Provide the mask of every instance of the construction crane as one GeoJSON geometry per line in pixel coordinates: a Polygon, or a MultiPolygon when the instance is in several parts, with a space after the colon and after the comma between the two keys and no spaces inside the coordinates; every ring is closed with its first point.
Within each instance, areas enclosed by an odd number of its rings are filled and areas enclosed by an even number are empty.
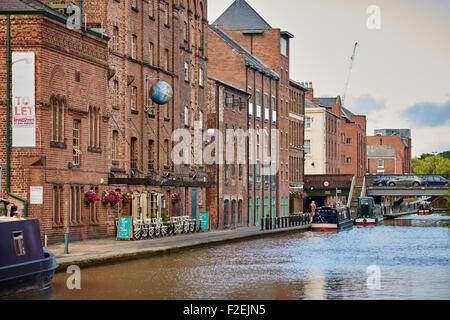
{"type": "Polygon", "coordinates": [[[351,75],[353,67],[354,62],[356,57],[357,49],[359,45],[357,41],[354,46],[353,55],[352,55],[350,64],[349,71],[345,87],[345,89],[342,100],[342,105],[344,105],[348,89],[351,75]]]}

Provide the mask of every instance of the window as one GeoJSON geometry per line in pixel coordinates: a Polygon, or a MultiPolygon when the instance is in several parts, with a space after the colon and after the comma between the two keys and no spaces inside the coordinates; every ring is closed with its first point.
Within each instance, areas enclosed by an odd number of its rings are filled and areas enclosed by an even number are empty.
{"type": "Polygon", "coordinates": [[[305,129],[311,129],[311,119],[312,121],[311,117],[305,117],[305,129]]]}
{"type": "Polygon", "coordinates": [[[151,41],[149,44],[149,63],[152,65],[154,65],[154,45],[151,41]]]}
{"type": "Polygon", "coordinates": [[[169,6],[170,5],[166,4],[164,6],[165,13],[164,17],[164,21],[165,25],[169,25],[169,17],[170,15],[169,6]]]}
{"type": "Polygon", "coordinates": [[[347,157],[346,160],[346,164],[351,164],[352,162],[352,158],[351,157],[347,157]]]}
{"type": "Polygon", "coordinates": [[[154,0],[149,0],[149,15],[150,17],[154,17],[154,0]]]}
{"type": "MultiPolygon", "coordinates": [[[[150,78],[151,77],[147,76],[145,78],[145,88],[144,86],[145,92],[144,98],[145,100],[145,108],[147,113],[152,115],[154,112],[152,104],[152,100],[149,95],[150,95],[151,84],[150,83],[150,78]]],[[[167,109],[166,107],[165,109],[167,109]]]]}
{"type": "Polygon", "coordinates": [[[81,153],[80,148],[80,133],[81,121],[79,120],[74,120],[73,123],[73,164],[76,165],[80,165],[80,157],[81,153]]]}
{"type": "Polygon", "coordinates": [[[170,166],[169,162],[170,156],[169,157],[170,152],[169,148],[170,148],[169,144],[169,140],[166,139],[164,142],[165,147],[164,158],[164,165],[166,166],[170,166]]]}
{"type": "Polygon", "coordinates": [[[242,208],[243,200],[239,200],[238,203],[238,224],[239,226],[242,222],[242,208]]]}
{"type": "Polygon", "coordinates": [[[155,141],[153,140],[149,140],[148,147],[149,147],[148,154],[148,170],[150,173],[154,172],[154,167],[156,155],[155,154],[155,141]]]}
{"type": "Polygon", "coordinates": [[[201,110],[199,113],[199,129],[202,130],[203,128],[203,122],[204,116],[203,118],[203,113],[201,110]]]}
{"type": "Polygon", "coordinates": [[[26,255],[25,244],[24,240],[23,233],[22,231],[18,231],[12,233],[14,244],[15,252],[17,256],[22,256],[26,255]]]}
{"type": "Polygon", "coordinates": [[[70,188],[70,224],[74,225],[78,225],[82,223],[82,216],[81,212],[82,208],[82,196],[84,192],[82,187],[74,186],[70,188]]]}
{"type": "Polygon", "coordinates": [[[90,107],[89,110],[89,116],[88,114],[89,122],[89,146],[92,147],[96,148],[100,148],[100,132],[99,134],[100,128],[100,112],[98,108],[90,107]]]}
{"type": "Polygon", "coordinates": [[[304,143],[304,153],[307,154],[311,154],[311,151],[310,140],[305,140],[304,143]]]}
{"type": "Polygon", "coordinates": [[[131,4],[132,8],[137,8],[137,0],[131,0],[131,4]]]}
{"type": "Polygon", "coordinates": [[[138,139],[134,137],[132,138],[131,139],[130,158],[130,167],[131,171],[133,171],[137,172],[138,168],[137,166],[137,162],[138,160],[136,155],[139,154],[138,149],[138,139]]]}
{"type": "Polygon", "coordinates": [[[283,38],[280,38],[280,53],[285,56],[288,56],[288,43],[287,39],[283,38]]]}
{"type": "Polygon", "coordinates": [[[131,58],[136,59],[137,59],[137,37],[136,35],[132,35],[131,40],[131,58]]]}
{"type": "Polygon", "coordinates": [[[349,146],[352,142],[352,139],[351,138],[347,138],[346,141],[346,142],[349,146]]]}
{"type": "Polygon", "coordinates": [[[63,98],[52,96],[50,100],[52,107],[52,141],[57,142],[64,143],[64,118],[65,102],[65,98],[63,98]]]}
{"type": "Polygon", "coordinates": [[[201,51],[203,46],[202,43],[203,45],[203,40],[202,31],[200,30],[198,30],[198,46],[201,51]]]}
{"type": "Polygon", "coordinates": [[[132,110],[136,110],[137,102],[137,88],[136,86],[132,86],[131,91],[131,108],[132,110]]]}
{"type": "Polygon", "coordinates": [[[112,49],[114,52],[118,52],[119,50],[119,30],[117,26],[114,26],[113,29],[112,43],[113,45],[112,49]]]}
{"type": "Polygon", "coordinates": [[[164,69],[167,71],[169,71],[169,63],[170,65],[169,61],[170,57],[169,59],[169,50],[167,49],[165,49],[164,58],[164,69]]]}
{"type": "Polygon", "coordinates": [[[53,204],[52,208],[53,216],[52,214],[53,219],[52,220],[54,225],[57,226],[61,226],[63,223],[62,218],[62,214],[61,210],[62,206],[62,192],[63,190],[62,186],[55,186],[53,187],[53,191],[52,204],[53,204]]]}
{"type": "Polygon", "coordinates": [[[185,105],[184,112],[184,124],[185,126],[189,126],[189,108],[186,106],[185,105]]]}
{"type": "Polygon", "coordinates": [[[224,217],[223,224],[225,228],[228,224],[229,204],[229,200],[225,200],[224,203],[224,217]]]}
{"type": "Polygon", "coordinates": [[[117,107],[119,103],[119,82],[116,80],[114,80],[113,83],[113,89],[112,102],[114,107],[117,107]]]}
{"type": "Polygon", "coordinates": [[[117,161],[118,159],[118,154],[119,156],[118,149],[118,131],[113,131],[112,138],[112,159],[113,161],[117,161]]]}
{"type": "Polygon", "coordinates": [[[199,86],[203,87],[204,86],[203,73],[203,69],[201,68],[199,68],[199,86]]]}
{"type": "Polygon", "coordinates": [[[186,21],[184,23],[183,33],[184,37],[184,41],[187,42],[188,40],[188,25],[186,21]]]}
{"type": "Polygon", "coordinates": [[[184,78],[185,81],[189,81],[189,63],[185,61],[184,64],[185,77],[184,78]]]}
{"type": "Polygon", "coordinates": [[[378,162],[378,168],[384,168],[384,160],[383,159],[379,159],[378,162]]]}

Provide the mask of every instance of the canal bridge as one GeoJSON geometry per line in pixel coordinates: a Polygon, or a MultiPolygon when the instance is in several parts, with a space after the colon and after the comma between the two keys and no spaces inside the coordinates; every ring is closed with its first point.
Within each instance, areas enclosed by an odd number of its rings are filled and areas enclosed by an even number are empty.
{"type": "Polygon", "coordinates": [[[318,206],[323,206],[328,202],[334,203],[345,198],[348,206],[351,208],[351,211],[355,211],[358,203],[358,198],[364,196],[371,196],[376,198],[378,203],[384,197],[441,197],[448,193],[449,188],[446,186],[419,186],[415,187],[405,186],[374,186],[374,182],[379,176],[367,176],[359,177],[351,175],[305,175],[305,185],[304,189],[307,196],[306,205],[308,209],[311,201],[315,201],[318,206]]]}

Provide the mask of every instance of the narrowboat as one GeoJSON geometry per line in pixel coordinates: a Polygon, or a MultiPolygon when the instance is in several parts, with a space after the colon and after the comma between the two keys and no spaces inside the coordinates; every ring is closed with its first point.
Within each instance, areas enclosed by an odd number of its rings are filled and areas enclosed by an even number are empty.
{"type": "Polygon", "coordinates": [[[358,200],[357,216],[354,221],[355,225],[360,226],[375,226],[383,220],[383,216],[381,210],[381,206],[376,205],[373,197],[360,197],[358,200]]]}
{"type": "Polygon", "coordinates": [[[349,207],[345,206],[340,207],[321,207],[317,209],[313,217],[312,226],[312,231],[319,231],[324,232],[341,230],[342,229],[351,228],[353,225],[353,221],[350,216],[349,207]]]}
{"type": "Polygon", "coordinates": [[[40,235],[40,227],[39,220],[35,219],[25,219],[15,216],[16,212],[12,210],[10,216],[7,216],[9,202],[0,198],[0,204],[4,205],[5,216],[0,216],[0,297],[15,295],[37,290],[49,288],[51,284],[57,265],[55,256],[43,247],[40,235]]]}
{"type": "Polygon", "coordinates": [[[418,209],[418,214],[421,215],[429,215],[431,214],[433,210],[429,204],[427,203],[420,203],[418,209]]]}

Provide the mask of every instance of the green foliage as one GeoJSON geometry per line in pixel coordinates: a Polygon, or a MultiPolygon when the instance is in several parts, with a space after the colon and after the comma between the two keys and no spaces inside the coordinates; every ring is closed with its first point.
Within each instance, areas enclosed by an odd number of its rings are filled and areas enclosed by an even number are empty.
{"type": "Polygon", "coordinates": [[[412,159],[412,170],[417,174],[425,174],[423,175],[432,174],[450,174],[450,159],[445,156],[450,152],[449,150],[445,152],[438,155],[423,154],[418,158],[412,159]]]}
{"type": "Polygon", "coordinates": [[[167,222],[168,221],[167,214],[165,211],[161,211],[161,217],[163,221],[163,222],[167,222]]]}

